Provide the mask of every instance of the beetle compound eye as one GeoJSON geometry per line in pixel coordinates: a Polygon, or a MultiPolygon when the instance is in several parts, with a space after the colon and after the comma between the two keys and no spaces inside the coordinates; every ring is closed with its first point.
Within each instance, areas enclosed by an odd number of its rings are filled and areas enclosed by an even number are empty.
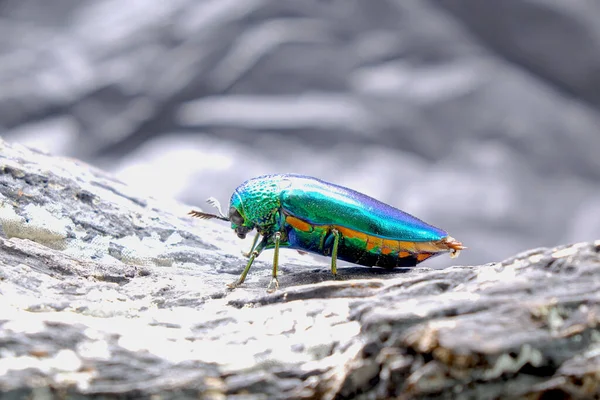
{"type": "Polygon", "coordinates": [[[244,219],[239,212],[235,207],[231,207],[229,211],[229,217],[230,221],[236,225],[243,225],[244,223],[244,219]]]}

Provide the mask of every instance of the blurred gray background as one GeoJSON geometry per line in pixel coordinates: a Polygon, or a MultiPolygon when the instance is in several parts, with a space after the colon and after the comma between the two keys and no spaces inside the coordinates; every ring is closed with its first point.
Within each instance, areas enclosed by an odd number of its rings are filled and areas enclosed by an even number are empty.
{"type": "MultiPolygon", "coordinates": [[[[363,191],[441,227],[470,247],[457,262],[478,264],[498,260],[527,248],[600,238],[600,2],[593,0],[361,0],[51,0],[0,0],[0,133],[3,138],[59,154],[79,158],[117,174],[120,179],[155,197],[172,197],[204,207],[204,198],[214,195],[226,204],[232,191],[243,180],[263,173],[292,172],[309,174],[363,191]]],[[[431,266],[449,265],[446,257],[427,262],[431,266]]]]}

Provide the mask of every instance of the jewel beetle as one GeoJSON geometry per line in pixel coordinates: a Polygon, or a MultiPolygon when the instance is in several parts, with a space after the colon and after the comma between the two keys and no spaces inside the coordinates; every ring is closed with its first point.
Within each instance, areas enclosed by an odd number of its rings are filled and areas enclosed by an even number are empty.
{"type": "Polygon", "coordinates": [[[258,177],[248,180],[237,187],[231,197],[228,215],[223,214],[218,201],[212,198],[207,201],[218,209],[218,215],[195,210],[189,211],[191,216],[206,219],[214,218],[230,222],[232,228],[242,240],[252,229],[257,231],[250,252],[245,254],[249,259],[240,277],[229,287],[236,287],[243,283],[255,259],[266,249],[274,249],[272,278],[267,289],[271,291],[278,288],[277,272],[280,248],[290,248],[331,257],[331,272],[337,275],[337,259],[360,265],[388,268],[413,266],[433,256],[448,252],[455,258],[465,247],[446,232],[400,210],[357,191],[308,176],[292,174],[272,174],[258,177]]]}

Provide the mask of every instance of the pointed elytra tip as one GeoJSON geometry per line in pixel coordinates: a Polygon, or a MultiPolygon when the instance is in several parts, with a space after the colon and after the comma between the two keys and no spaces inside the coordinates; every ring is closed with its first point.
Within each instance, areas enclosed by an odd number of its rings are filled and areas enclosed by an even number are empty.
{"type": "Polygon", "coordinates": [[[447,236],[443,241],[444,245],[451,251],[450,256],[451,258],[455,258],[459,255],[461,250],[467,249],[467,247],[465,246],[459,241],[450,236],[447,236]]]}

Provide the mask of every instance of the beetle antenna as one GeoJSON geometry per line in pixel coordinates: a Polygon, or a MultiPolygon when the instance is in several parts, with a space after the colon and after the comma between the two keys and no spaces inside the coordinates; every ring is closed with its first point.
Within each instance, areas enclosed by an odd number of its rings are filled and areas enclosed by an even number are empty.
{"type": "Polygon", "coordinates": [[[208,201],[206,202],[217,209],[220,217],[224,218],[225,220],[229,220],[229,219],[222,211],[220,203],[217,199],[213,197],[209,197],[206,201],[208,201]]]}
{"type": "Polygon", "coordinates": [[[192,210],[187,214],[201,219],[217,219],[225,221],[229,221],[229,218],[223,214],[219,201],[213,197],[207,198],[207,203],[214,207],[218,209],[218,215],[213,214],[195,210],[192,210]]]}
{"type": "Polygon", "coordinates": [[[195,210],[192,210],[187,214],[201,219],[217,219],[226,221],[230,220],[219,215],[216,215],[199,211],[195,210]]]}

